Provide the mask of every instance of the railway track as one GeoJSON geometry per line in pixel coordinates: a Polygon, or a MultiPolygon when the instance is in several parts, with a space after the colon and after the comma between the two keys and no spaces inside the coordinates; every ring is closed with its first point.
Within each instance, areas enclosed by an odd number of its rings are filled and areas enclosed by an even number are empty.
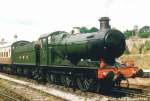
{"type": "MultiPolygon", "coordinates": [[[[139,99],[139,97],[145,99],[144,101],[148,101],[150,100],[150,96],[149,93],[150,91],[148,92],[147,93],[143,90],[139,89],[135,89],[121,88],[118,89],[118,88],[113,89],[111,92],[103,92],[105,93],[101,92],[99,93],[89,92],[83,92],[77,89],[75,90],[72,88],[66,88],[63,86],[54,84],[42,85],[38,84],[38,87],[36,84],[34,80],[30,80],[26,78],[14,76],[15,75],[2,74],[5,76],[11,77],[12,75],[12,78],[17,78],[17,80],[15,79],[16,80],[11,80],[11,81],[19,83],[18,80],[20,80],[22,84],[33,88],[36,89],[41,90],[45,92],[53,95],[56,96],[63,98],[70,101],[74,101],[76,100],[81,101],[85,100],[83,101],[102,101],[102,99],[109,100],[113,99],[117,100],[121,98],[128,97],[130,97],[131,101],[134,98],[138,97],[139,99]]],[[[1,79],[3,77],[1,76],[0,76],[1,79]]],[[[8,78],[7,79],[8,81],[8,78]]]]}
{"type": "Polygon", "coordinates": [[[7,94],[5,94],[2,92],[0,92],[0,98],[1,98],[5,101],[20,101],[20,100],[7,94]]]}
{"type": "Polygon", "coordinates": [[[144,69],[143,72],[144,72],[144,76],[142,77],[146,78],[150,78],[150,69],[144,69]]]}
{"type": "MultiPolygon", "coordinates": [[[[147,93],[140,89],[135,89],[137,90],[133,89],[135,90],[132,89],[132,90],[124,88],[119,88],[121,89],[113,89],[112,91],[114,92],[121,93],[126,95],[126,99],[130,101],[130,100],[135,101],[150,101],[150,94],[147,93]]],[[[150,92],[150,91],[149,90],[149,92],[150,92]]]]}
{"type": "Polygon", "coordinates": [[[10,75],[2,73],[2,75],[0,72],[0,78],[13,82],[17,83],[18,84],[23,85],[32,89],[34,89],[45,92],[46,93],[57,97],[60,98],[64,99],[68,101],[94,101],[98,100],[99,101],[99,99],[103,98],[104,96],[101,95],[100,97],[98,94],[87,92],[82,92],[79,90],[73,91],[73,89],[71,88],[67,88],[63,86],[54,84],[46,85],[40,84],[34,81],[35,80],[30,80],[26,78],[19,77],[12,75],[10,75]]]}

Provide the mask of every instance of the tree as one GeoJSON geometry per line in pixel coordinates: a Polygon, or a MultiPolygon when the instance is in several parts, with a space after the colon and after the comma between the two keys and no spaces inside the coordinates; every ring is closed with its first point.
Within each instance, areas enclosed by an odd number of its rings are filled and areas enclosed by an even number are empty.
{"type": "Polygon", "coordinates": [[[124,34],[127,39],[131,37],[133,33],[133,31],[127,30],[124,32],[124,34]]]}
{"type": "Polygon", "coordinates": [[[92,27],[90,30],[90,32],[98,32],[99,31],[96,27],[92,27]]]}
{"type": "Polygon", "coordinates": [[[140,29],[140,33],[149,32],[150,32],[150,26],[145,26],[140,29]]]}
{"type": "Polygon", "coordinates": [[[81,27],[80,30],[81,33],[89,33],[89,29],[86,27],[81,27]]]}
{"type": "Polygon", "coordinates": [[[139,32],[138,36],[142,38],[146,38],[150,37],[150,26],[145,26],[141,28],[139,32]]]}
{"type": "Polygon", "coordinates": [[[95,27],[91,27],[93,28],[89,29],[86,27],[81,27],[80,30],[81,33],[90,33],[100,31],[95,27]]]}
{"type": "Polygon", "coordinates": [[[142,32],[144,33],[139,33],[138,36],[142,38],[146,38],[150,37],[150,32],[142,32]]]}

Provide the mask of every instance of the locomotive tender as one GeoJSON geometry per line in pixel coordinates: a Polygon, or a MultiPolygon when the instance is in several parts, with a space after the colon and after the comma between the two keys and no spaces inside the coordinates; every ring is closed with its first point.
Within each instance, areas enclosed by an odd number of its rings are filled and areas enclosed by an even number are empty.
{"type": "MultiPolygon", "coordinates": [[[[24,75],[41,81],[45,80],[54,83],[60,83],[66,86],[72,86],[77,85],[80,89],[85,91],[91,89],[108,88],[114,86],[114,82],[118,79],[120,79],[114,66],[116,62],[115,63],[115,59],[122,55],[125,49],[126,44],[125,43],[125,38],[122,32],[118,30],[110,28],[109,21],[109,17],[103,17],[99,20],[100,22],[100,31],[91,33],[69,33],[62,31],[58,31],[48,34],[42,35],[37,42],[19,41],[16,42],[11,45],[11,53],[9,57],[7,57],[10,61],[6,63],[3,62],[4,58],[2,55],[0,55],[0,67],[1,71],[5,71],[10,72],[15,74],[24,75]],[[108,64],[107,68],[101,69],[99,66],[99,60],[102,59],[108,64]]],[[[7,54],[5,52],[1,52],[0,54],[7,54]]],[[[4,48],[2,48],[2,46],[0,50],[4,48]]]]}

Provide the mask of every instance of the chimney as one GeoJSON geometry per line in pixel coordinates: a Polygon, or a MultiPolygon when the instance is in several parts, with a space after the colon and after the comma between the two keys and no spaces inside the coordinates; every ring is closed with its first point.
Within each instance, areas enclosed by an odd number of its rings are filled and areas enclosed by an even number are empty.
{"type": "Polygon", "coordinates": [[[102,17],[99,19],[100,23],[100,30],[106,30],[111,28],[110,24],[109,26],[109,21],[110,21],[109,17],[102,17]]]}

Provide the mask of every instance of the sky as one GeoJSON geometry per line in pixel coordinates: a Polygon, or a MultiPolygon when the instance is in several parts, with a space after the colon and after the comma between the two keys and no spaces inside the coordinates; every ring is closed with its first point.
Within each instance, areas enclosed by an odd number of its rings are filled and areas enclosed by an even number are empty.
{"type": "Polygon", "coordinates": [[[107,16],[111,19],[111,23],[110,21],[111,26],[116,28],[122,31],[124,31],[127,29],[133,29],[133,26],[137,25],[140,27],[139,28],[145,25],[150,25],[150,12],[149,14],[150,6],[150,0],[0,0],[0,41],[3,37],[6,41],[10,42],[14,41],[14,37],[15,33],[18,37],[18,40],[26,40],[31,41],[36,40],[40,37],[39,36],[46,33],[50,33],[56,31],[61,30],[70,32],[72,29],[72,27],[80,27],[85,26],[89,28],[94,26],[98,28],[99,28],[99,24],[98,20],[100,17],[107,16]]]}

